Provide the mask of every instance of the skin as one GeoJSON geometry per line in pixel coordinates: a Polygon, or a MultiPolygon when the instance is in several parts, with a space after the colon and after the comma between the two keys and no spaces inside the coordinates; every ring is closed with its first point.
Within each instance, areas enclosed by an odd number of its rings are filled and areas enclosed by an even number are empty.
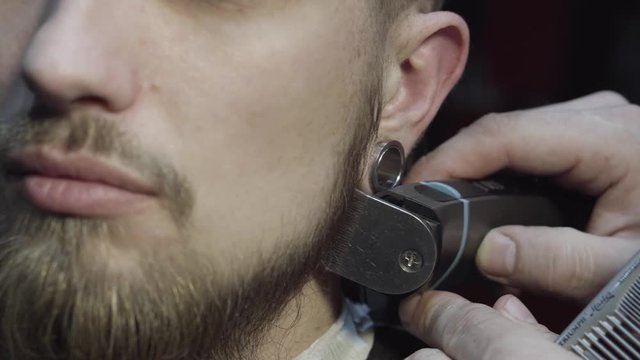
{"type": "MultiPolygon", "coordinates": [[[[408,179],[483,178],[504,167],[539,176],[550,176],[560,184],[598,198],[586,232],[563,228],[508,226],[493,230],[484,239],[476,258],[477,267],[488,277],[509,286],[587,302],[609,281],[640,248],[640,224],[638,220],[640,205],[640,170],[637,159],[640,149],[640,108],[613,92],[601,92],[568,102],[531,110],[489,115],[463,131],[417,163],[408,179]]],[[[412,356],[412,360],[441,359],[571,359],[578,358],[553,344],[556,337],[538,323],[524,305],[512,295],[499,299],[493,307],[472,303],[454,294],[441,292],[429,292],[408,299],[400,311],[408,329],[441,351],[425,350],[412,356]]]]}
{"type": "MultiPolygon", "coordinates": [[[[328,190],[325,184],[312,181],[323,176],[336,177],[334,165],[341,138],[331,134],[348,132],[345,123],[319,120],[347,118],[346,101],[353,98],[354,86],[349,83],[347,74],[330,69],[346,69],[351,56],[338,51],[320,62],[308,57],[313,48],[346,47],[357,35],[343,26],[329,26],[330,32],[321,31],[321,21],[337,15],[335,9],[306,2],[283,10],[274,5],[238,5],[168,4],[123,1],[114,3],[63,1],[32,40],[24,64],[27,75],[55,105],[67,111],[100,112],[117,121],[120,130],[133,135],[142,147],[173,164],[193,185],[196,200],[193,218],[199,234],[213,234],[214,238],[236,240],[218,242],[215,253],[258,253],[273,248],[275,239],[260,235],[273,230],[282,218],[297,219],[303,227],[308,227],[311,215],[319,212],[324,204],[321,200],[297,206],[299,193],[309,193],[309,199],[321,199],[328,190]],[[226,225],[237,221],[237,214],[254,214],[251,227],[238,228],[226,225]],[[302,26],[314,42],[286,33],[288,28],[302,26]],[[312,95],[298,90],[308,83],[315,84],[312,95]],[[276,198],[255,196],[267,191],[282,195],[276,198]],[[279,141],[284,133],[292,134],[290,142],[279,141]],[[286,149],[308,147],[306,152],[291,152],[286,149]],[[128,17],[118,13],[128,8],[128,17]],[[217,179],[213,187],[210,179],[217,179]],[[216,166],[205,166],[213,161],[216,166]]],[[[209,237],[197,236],[196,242],[207,242],[209,237]]],[[[346,24],[346,18],[338,16],[336,20],[346,24]]],[[[148,212],[158,212],[153,206],[148,212]]]]}
{"type": "MultiPolygon", "coordinates": [[[[136,276],[141,259],[152,259],[149,248],[162,256],[181,245],[201,255],[215,270],[215,279],[220,287],[231,286],[261,271],[259,260],[279,256],[279,251],[310,240],[309,232],[324,218],[350,138],[358,128],[355,104],[367,100],[362,79],[371,79],[371,64],[381,64],[379,98],[383,102],[379,128],[370,140],[398,139],[409,151],[429,124],[442,101],[461,75],[467,57],[468,29],[459,16],[442,12],[424,14],[414,7],[394,25],[384,45],[372,37],[373,23],[363,1],[223,1],[219,2],[122,0],[104,1],[59,0],[30,40],[21,65],[38,103],[61,116],[101,118],[145,152],[173,167],[194,191],[188,222],[188,242],[182,243],[182,233],[159,198],[109,219],[127,237],[102,239],[92,254],[100,261],[84,263],[88,270],[106,271],[107,275],[143,284],[136,276]]],[[[264,342],[257,353],[266,359],[275,357],[290,358],[303,351],[337,319],[340,295],[335,279],[319,270],[304,285],[262,335],[277,342],[264,342]]]]}
{"type": "MultiPolygon", "coordinates": [[[[35,92],[63,113],[97,114],[117,123],[119,130],[134,137],[141,147],[173,164],[195,189],[190,246],[208,255],[217,268],[219,279],[226,279],[238,272],[238,255],[272,253],[285,232],[287,238],[296,237],[293,232],[315,226],[315,215],[323,211],[332,182],[316,180],[336,178],[336,160],[343,149],[342,143],[352,124],[341,120],[348,117],[348,104],[358,89],[352,80],[352,61],[364,65],[352,52],[337,50],[351,48],[359,39],[348,13],[362,13],[362,6],[352,1],[340,12],[336,7],[309,1],[290,6],[275,2],[246,5],[240,2],[209,4],[196,2],[60,1],[29,43],[23,66],[35,92]],[[314,54],[321,49],[333,49],[320,58],[314,54]],[[283,228],[282,219],[298,226],[283,228]],[[289,32],[297,28],[305,37],[289,32]],[[252,226],[243,225],[250,219],[252,226]]],[[[168,240],[152,235],[159,230],[173,242],[179,232],[159,204],[153,203],[119,220],[141,241],[126,244],[126,251],[108,254],[109,269],[126,274],[132,271],[131,255],[144,254],[144,242],[158,245],[168,240]]],[[[332,300],[309,284],[313,299],[302,304],[319,310],[303,317],[301,324],[314,324],[301,332],[309,335],[291,345],[293,353],[299,352],[331,324],[335,311],[332,300]]],[[[250,262],[242,267],[249,274],[258,270],[257,264],[250,262]]],[[[285,315],[281,323],[291,322],[285,315]]]]}

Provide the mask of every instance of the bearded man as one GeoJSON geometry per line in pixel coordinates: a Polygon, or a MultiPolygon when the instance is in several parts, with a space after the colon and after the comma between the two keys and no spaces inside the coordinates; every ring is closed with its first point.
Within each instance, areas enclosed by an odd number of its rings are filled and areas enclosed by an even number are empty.
{"type": "Polygon", "coordinates": [[[344,305],[338,279],[325,271],[320,260],[332,246],[354,189],[365,189],[368,153],[378,143],[395,140],[412,150],[462,72],[467,55],[468,33],[464,20],[452,13],[436,11],[441,5],[432,0],[260,0],[167,1],[151,0],[45,0],[31,2],[16,12],[40,10],[42,20],[26,43],[20,78],[6,95],[1,114],[2,189],[0,239],[0,311],[3,349],[14,359],[311,359],[367,359],[375,341],[371,329],[359,325],[351,305],[344,305]]]}

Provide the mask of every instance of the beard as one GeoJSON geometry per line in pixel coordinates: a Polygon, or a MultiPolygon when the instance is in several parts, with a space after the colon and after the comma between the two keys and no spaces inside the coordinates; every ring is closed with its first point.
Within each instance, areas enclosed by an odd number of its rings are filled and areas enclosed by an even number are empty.
{"type": "Polygon", "coordinates": [[[137,252],[130,271],[113,271],[110,260],[118,250],[114,240],[136,242],[137,238],[127,240],[127,231],[114,220],[57,215],[39,210],[17,195],[9,177],[0,178],[3,195],[0,206],[0,327],[2,349],[14,359],[222,359],[251,358],[263,342],[265,333],[312,275],[323,271],[321,260],[333,245],[336,231],[341,226],[350,199],[362,173],[363,161],[375,127],[378,110],[377,95],[380,89],[377,85],[367,89],[367,99],[351,118],[353,125],[336,162],[338,173],[322,214],[318,214],[315,226],[293,235],[282,233],[278,248],[266,257],[260,257],[249,275],[240,271],[233,281],[219,279],[219,265],[188,245],[190,218],[193,205],[193,192],[190,185],[172,166],[147,154],[117,129],[112,121],[84,116],[34,119],[27,117],[2,128],[0,139],[5,170],[12,167],[6,156],[27,146],[53,144],[70,152],[84,150],[96,155],[113,157],[139,171],[155,183],[165,206],[182,239],[169,249],[149,246],[137,252]]]}

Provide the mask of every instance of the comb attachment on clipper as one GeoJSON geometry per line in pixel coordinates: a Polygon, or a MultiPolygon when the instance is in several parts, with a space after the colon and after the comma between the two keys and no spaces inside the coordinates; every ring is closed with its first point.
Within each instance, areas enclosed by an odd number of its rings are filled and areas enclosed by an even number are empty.
{"type": "Polygon", "coordinates": [[[640,359],[640,252],[633,259],[598,295],[558,339],[557,343],[586,360],[633,360],[640,359]]]}

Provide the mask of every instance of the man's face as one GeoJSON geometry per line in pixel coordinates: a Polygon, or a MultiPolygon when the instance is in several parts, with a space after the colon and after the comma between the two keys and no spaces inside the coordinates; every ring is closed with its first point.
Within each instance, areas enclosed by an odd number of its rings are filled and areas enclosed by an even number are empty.
{"type": "MultiPolygon", "coordinates": [[[[26,79],[36,96],[35,106],[23,109],[27,115],[2,114],[5,188],[0,305],[9,345],[18,352],[22,340],[36,352],[64,353],[74,345],[78,358],[123,358],[124,353],[140,358],[154,358],[150,354],[175,354],[176,358],[210,353],[223,342],[204,338],[224,335],[228,319],[255,316],[258,323],[269,318],[250,313],[245,298],[258,295],[257,303],[283,303],[317,265],[317,256],[359,175],[359,162],[368,143],[379,76],[366,1],[244,1],[59,0],[31,40],[23,64],[26,79]]],[[[231,327],[257,332],[257,327],[237,319],[231,327]]],[[[272,313],[278,309],[269,304],[261,312],[272,313]]]]}

